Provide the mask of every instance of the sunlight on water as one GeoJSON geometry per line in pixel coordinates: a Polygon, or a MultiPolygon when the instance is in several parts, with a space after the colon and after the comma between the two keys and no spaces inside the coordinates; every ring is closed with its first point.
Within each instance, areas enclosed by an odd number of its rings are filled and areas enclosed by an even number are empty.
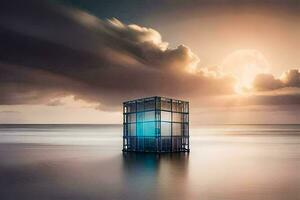
{"type": "Polygon", "coordinates": [[[211,200],[220,199],[259,200],[300,199],[300,125],[227,125],[202,126],[191,129],[191,154],[138,154],[130,153],[122,154],[122,127],[117,125],[113,126],[95,125],[0,125],[0,199],[127,199],[206,199],[211,200]]]}

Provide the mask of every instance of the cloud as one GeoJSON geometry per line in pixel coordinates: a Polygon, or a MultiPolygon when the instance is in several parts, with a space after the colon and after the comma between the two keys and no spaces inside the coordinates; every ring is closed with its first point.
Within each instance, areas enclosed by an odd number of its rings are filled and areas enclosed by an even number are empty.
{"type": "Polygon", "coordinates": [[[226,56],[221,65],[223,72],[227,73],[228,74],[233,74],[238,80],[241,85],[245,86],[249,86],[257,73],[264,73],[268,71],[270,66],[267,60],[263,54],[259,51],[254,49],[240,49],[235,51],[227,56],[226,56]]]}
{"type": "Polygon", "coordinates": [[[282,77],[281,78],[282,82],[284,83],[285,87],[300,87],[300,71],[297,69],[292,69],[284,73],[282,77]]]}
{"type": "Polygon", "coordinates": [[[0,23],[0,94],[0,104],[4,105],[25,104],[44,104],[53,105],[53,99],[70,95],[75,96],[75,98],[99,104],[100,109],[118,105],[124,100],[145,96],[160,95],[176,97],[185,99],[195,97],[234,94],[235,79],[230,76],[221,75],[214,71],[198,67],[199,59],[187,46],[181,45],[175,48],[170,48],[167,42],[163,41],[159,31],[133,24],[127,25],[116,19],[102,20],[83,11],[58,6],[42,1],[28,0],[30,1],[18,1],[18,7],[14,6],[16,2],[6,1],[1,2],[0,9],[1,14],[0,23]]]}
{"type": "Polygon", "coordinates": [[[21,112],[17,111],[5,110],[1,111],[0,110],[0,114],[18,114],[21,112]]]}
{"type": "Polygon", "coordinates": [[[254,81],[253,84],[255,90],[262,91],[267,91],[290,87],[300,88],[300,71],[297,69],[291,69],[286,72],[279,78],[275,78],[272,74],[260,74],[256,76],[254,81]]]}
{"type": "Polygon", "coordinates": [[[241,78],[240,71],[242,66],[252,63],[256,66],[261,66],[258,71],[268,68],[269,64],[261,53],[254,50],[241,50],[229,55],[222,67],[206,68],[199,66],[200,59],[192,51],[188,46],[180,45],[175,48],[170,48],[168,43],[164,41],[160,33],[156,30],[134,24],[126,24],[117,19],[103,20],[80,10],[50,4],[45,1],[31,0],[27,1],[18,1],[18,7],[9,1],[2,1],[0,7],[1,16],[0,23],[0,105],[35,104],[42,104],[52,106],[63,105],[61,99],[70,96],[91,103],[101,110],[109,110],[121,105],[122,101],[139,97],[159,95],[183,99],[193,99],[193,107],[210,106],[275,105],[299,104],[299,94],[295,92],[286,93],[284,89],[292,87],[300,88],[299,69],[293,69],[286,72],[278,79],[271,74],[258,74],[253,83],[254,94],[243,96],[236,95],[234,91],[237,80],[227,73],[236,71],[235,75],[241,78]],[[224,71],[225,67],[230,71],[224,71]],[[274,95],[272,91],[278,91],[274,95]]]}
{"type": "Polygon", "coordinates": [[[258,74],[255,78],[253,84],[255,90],[261,91],[265,91],[278,89],[282,87],[283,86],[283,82],[282,84],[281,80],[277,79],[271,74],[258,74]]]}
{"type": "Polygon", "coordinates": [[[47,103],[48,106],[60,106],[65,104],[59,99],[54,99],[47,103]]]}

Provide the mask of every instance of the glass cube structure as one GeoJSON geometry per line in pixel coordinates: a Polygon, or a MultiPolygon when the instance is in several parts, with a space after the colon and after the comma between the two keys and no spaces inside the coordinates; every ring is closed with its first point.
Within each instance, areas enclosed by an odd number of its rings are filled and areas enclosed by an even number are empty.
{"type": "Polygon", "coordinates": [[[189,103],[186,101],[177,100],[163,97],[151,97],[129,101],[123,103],[123,151],[144,152],[189,152],[189,103]]]}

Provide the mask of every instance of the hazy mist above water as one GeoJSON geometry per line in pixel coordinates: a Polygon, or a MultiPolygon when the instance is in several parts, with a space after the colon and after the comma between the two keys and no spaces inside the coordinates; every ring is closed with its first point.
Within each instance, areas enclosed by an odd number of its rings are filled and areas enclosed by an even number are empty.
{"type": "Polygon", "coordinates": [[[0,199],[48,199],[174,199],[206,199],[210,200],[223,199],[255,200],[262,199],[278,200],[285,199],[300,199],[300,125],[211,125],[192,128],[190,132],[191,150],[189,154],[122,154],[122,127],[118,125],[0,125],[0,199]]]}

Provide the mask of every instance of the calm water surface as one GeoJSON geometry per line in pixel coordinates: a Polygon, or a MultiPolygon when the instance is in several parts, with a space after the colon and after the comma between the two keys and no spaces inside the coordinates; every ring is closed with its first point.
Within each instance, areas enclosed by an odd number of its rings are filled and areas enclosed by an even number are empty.
{"type": "Polygon", "coordinates": [[[165,154],[161,155],[147,154],[122,153],[121,126],[94,125],[0,125],[0,200],[8,199],[43,200],[69,199],[73,200],[82,199],[105,199],[109,200],[128,199],[141,199],[224,200],[300,200],[300,125],[216,125],[195,127],[191,131],[191,152],[187,154],[165,154]]]}

